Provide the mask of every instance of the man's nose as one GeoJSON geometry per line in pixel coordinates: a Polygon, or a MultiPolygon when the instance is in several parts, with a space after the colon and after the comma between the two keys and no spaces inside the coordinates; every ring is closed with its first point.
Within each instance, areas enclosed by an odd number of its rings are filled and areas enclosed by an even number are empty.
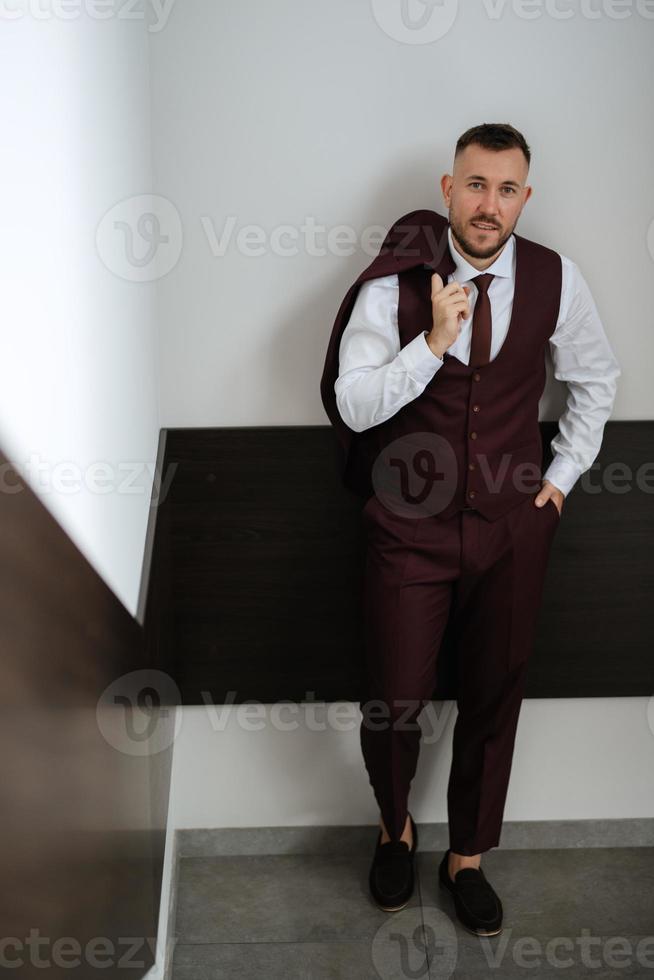
{"type": "Polygon", "coordinates": [[[483,197],[479,208],[480,212],[488,216],[488,217],[497,216],[499,212],[499,195],[497,191],[488,190],[483,197]]]}

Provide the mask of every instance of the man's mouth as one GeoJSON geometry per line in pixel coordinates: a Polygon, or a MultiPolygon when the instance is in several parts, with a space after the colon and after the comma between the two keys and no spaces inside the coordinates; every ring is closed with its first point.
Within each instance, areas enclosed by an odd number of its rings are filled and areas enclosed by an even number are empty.
{"type": "Polygon", "coordinates": [[[489,231],[493,230],[497,230],[497,226],[481,222],[477,222],[473,221],[472,225],[480,229],[489,231]]]}

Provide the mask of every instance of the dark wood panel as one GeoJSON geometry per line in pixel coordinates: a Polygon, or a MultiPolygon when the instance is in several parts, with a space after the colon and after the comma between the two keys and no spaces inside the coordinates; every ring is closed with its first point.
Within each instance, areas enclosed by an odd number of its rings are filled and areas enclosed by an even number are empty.
{"type": "Polygon", "coordinates": [[[131,616],[5,457],[0,454],[3,492],[0,496],[0,630],[2,645],[0,697],[0,773],[2,812],[0,919],[4,937],[17,937],[2,955],[22,965],[14,972],[22,977],[43,977],[36,957],[48,962],[47,977],[96,976],[91,955],[97,953],[105,978],[142,977],[153,963],[153,944],[156,939],[163,851],[161,818],[171,752],[155,757],[141,753],[145,743],[128,735],[126,719],[137,722],[107,688],[118,679],[120,693],[134,704],[143,684],[129,680],[147,666],[142,626],[131,616]],[[33,935],[44,938],[39,948],[26,945],[33,935]],[[155,784],[155,824],[154,828],[150,784],[155,784]],[[124,937],[136,937],[131,953],[124,937]],[[77,955],[81,966],[71,970],[77,955]]]}
{"type": "MultiPolygon", "coordinates": [[[[284,426],[280,427],[169,429],[166,462],[178,464],[170,491],[173,578],[174,674],[184,703],[302,700],[359,700],[362,655],[361,598],[364,546],[360,517],[361,501],[343,489],[337,477],[334,434],[329,426],[284,426]]],[[[529,697],[650,695],[654,678],[651,661],[654,522],[651,491],[636,482],[636,470],[652,458],[653,422],[618,422],[607,424],[601,456],[570,494],[554,543],[527,693],[529,697]],[[633,478],[629,493],[612,493],[606,484],[610,466],[617,461],[630,468],[633,478]]],[[[453,641],[448,629],[440,654],[437,699],[455,697],[453,641]]],[[[548,448],[557,423],[541,423],[543,445],[548,448]]]]}
{"type": "Polygon", "coordinates": [[[599,458],[574,488],[565,504],[565,512],[555,538],[539,622],[537,650],[530,672],[528,694],[534,697],[650,696],[654,688],[654,603],[654,423],[648,421],[608,422],[599,458]]]}

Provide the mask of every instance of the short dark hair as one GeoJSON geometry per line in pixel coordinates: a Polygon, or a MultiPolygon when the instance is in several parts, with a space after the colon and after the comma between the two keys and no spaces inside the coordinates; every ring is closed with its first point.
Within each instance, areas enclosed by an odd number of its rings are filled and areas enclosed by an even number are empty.
{"type": "Polygon", "coordinates": [[[501,150],[516,147],[521,148],[529,167],[531,156],[530,149],[523,135],[510,124],[493,124],[485,123],[480,125],[470,128],[459,137],[455,150],[455,157],[470,144],[475,144],[491,150],[501,150]]]}

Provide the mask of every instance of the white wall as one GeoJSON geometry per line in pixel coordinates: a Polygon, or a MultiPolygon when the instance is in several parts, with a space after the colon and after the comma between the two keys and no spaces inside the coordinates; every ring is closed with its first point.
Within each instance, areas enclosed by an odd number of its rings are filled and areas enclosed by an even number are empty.
{"type": "MultiPolygon", "coordinates": [[[[36,19],[23,4],[22,16],[0,20],[0,57],[4,80],[0,93],[0,157],[1,195],[0,267],[2,274],[0,446],[95,568],[134,615],[136,611],[159,425],[156,383],[157,355],[152,282],[135,282],[112,271],[96,247],[96,233],[104,213],[124,198],[151,190],[149,79],[147,33],[144,20],[96,20],[83,14],[67,21],[55,16],[36,19]]],[[[19,4],[7,4],[2,8],[20,11],[19,4]]]]}
{"type": "MultiPolygon", "coordinates": [[[[599,16],[584,16],[574,3],[517,5],[447,3],[434,9],[435,27],[445,33],[430,43],[404,43],[397,0],[309,4],[296,0],[231,4],[187,0],[176,5],[164,30],[151,36],[155,191],[169,199],[180,214],[185,238],[177,266],[157,284],[158,322],[161,333],[161,412],[164,425],[197,426],[327,423],[319,395],[319,380],[331,325],[345,290],[369,260],[360,238],[364,228],[389,222],[416,206],[444,210],[437,181],[450,168],[455,140],[469,125],[506,120],[523,131],[534,153],[529,181],[535,189],[516,230],[575,259],[590,285],[623,372],[613,418],[652,418],[651,384],[645,368],[654,356],[654,329],[644,311],[654,308],[654,276],[646,235],[654,214],[653,130],[642,122],[652,114],[654,22],[635,3],[615,12],[607,0],[585,5],[599,16]],[[207,228],[219,239],[231,218],[237,231],[252,224],[268,235],[288,224],[297,231],[297,253],[287,257],[269,244],[260,256],[249,255],[232,240],[223,255],[213,254],[207,228]],[[310,254],[301,225],[311,219],[330,230],[343,223],[354,229],[357,246],[350,254],[310,254]]],[[[231,717],[225,731],[213,732],[203,708],[187,708],[176,746],[173,781],[175,823],[180,827],[349,822],[376,817],[354,733],[312,733],[302,724],[293,733],[247,732],[231,717]]],[[[506,817],[516,819],[653,815],[651,780],[653,741],[643,699],[565,699],[524,703],[506,817]]],[[[429,746],[421,764],[414,805],[422,820],[445,820],[446,753],[429,746]]],[[[540,417],[557,418],[566,392],[549,384],[540,417]]],[[[412,0],[409,13],[417,18],[426,8],[412,0]]]]}
{"type": "MultiPolygon", "coordinates": [[[[330,825],[356,825],[376,822],[378,813],[359,748],[360,710],[352,703],[334,703],[324,707],[313,705],[263,705],[257,718],[256,705],[196,706],[186,708],[174,749],[172,817],[177,828],[330,825]]],[[[504,816],[507,821],[638,818],[654,816],[654,715],[651,698],[524,699],[523,701],[504,816]]],[[[411,793],[411,811],[418,822],[447,822],[446,798],[456,706],[454,701],[431,702],[420,715],[422,738],[420,758],[411,793]]]]}
{"type": "MultiPolygon", "coordinates": [[[[585,17],[522,19],[508,2],[500,19],[487,17],[483,4],[461,4],[450,32],[432,44],[403,44],[388,36],[374,19],[371,3],[342,0],[316,5],[294,0],[229,4],[188,0],[175,6],[166,29],[152,37],[153,141],[157,191],[172,200],[184,223],[184,245],[178,266],[159,284],[163,424],[183,426],[325,423],[317,385],[329,331],[345,289],[369,260],[361,249],[349,256],[307,254],[301,233],[297,255],[284,257],[269,247],[258,258],[239,251],[233,239],[223,257],[212,253],[206,225],[219,237],[230,217],[239,229],[254,223],[268,235],[285,224],[299,229],[307,217],[328,228],[347,223],[359,235],[368,225],[385,225],[414,206],[442,208],[438,178],[450,168],[455,140],[468,126],[485,121],[508,121],[523,131],[534,152],[530,178],[534,191],[516,230],[573,257],[588,278],[623,373],[614,418],[651,417],[651,386],[642,365],[654,356],[654,333],[641,312],[651,308],[654,281],[646,237],[654,212],[654,186],[651,180],[654,134],[643,122],[652,111],[654,22],[633,11],[625,20],[585,17]]],[[[375,7],[399,8],[399,0],[375,0],[375,7]]]]}

